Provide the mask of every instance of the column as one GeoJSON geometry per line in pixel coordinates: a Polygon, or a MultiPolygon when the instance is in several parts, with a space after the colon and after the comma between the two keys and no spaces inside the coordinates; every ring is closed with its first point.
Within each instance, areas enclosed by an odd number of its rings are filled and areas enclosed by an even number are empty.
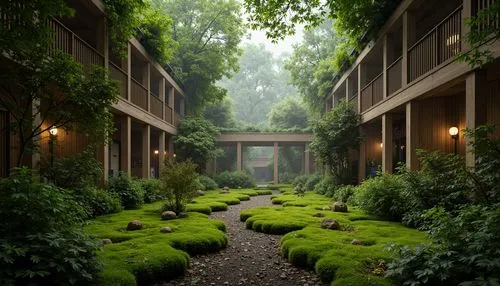
{"type": "Polygon", "coordinates": [[[352,96],[353,92],[353,81],[350,80],[349,77],[347,77],[345,82],[346,88],[346,94],[345,98],[346,102],[349,102],[350,96],[352,96]]]}
{"type": "MultiPolygon", "coordinates": [[[[486,106],[480,95],[486,93],[487,81],[486,72],[481,70],[478,71],[474,71],[467,75],[465,92],[466,100],[466,108],[465,112],[466,120],[466,128],[473,130],[478,126],[486,123],[486,106]]],[[[465,138],[466,150],[466,165],[471,168],[475,167],[475,157],[473,150],[469,144],[470,143],[469,138],[465,138]]],[[[459,132],[459,141],[461,136],[464,136],[463,132],[459,132]]]]}
{"type": "Polygon", "coordinates": [[[305,174],[308,175],[310,174],[310,153],[308,149],[307,151],[307,147],[303,148],[305,149],[305,161],[304,159],[305,167],[305,174]]]}
{"type": "Polygon", "coordinates": [[[185,114],[185,99],[186,98],[182,97],[180,99],[180,107],[179,114],[182,116],[186,115],[185,114]]]}
{"type": "Polygon", "coordinates": [[[120,167],[121,171],[131,176],[131,121],[131,117],[126,115],[121,118],[121,126],[120,135],[121,139],[120,162],[120,167]]]}
{"type": "Polygon", "coordinates": [[[389,97],[388,90],[388,78],[387,69],[391,62],[394,58],[393,52],[394,50],[393,46],[392,35],[388,34],[385,34],[383,40],[383,96],[385,99],[388,95],[389,97]]]}
{"type": "MultiPolygon", "coordinates": [[[[462,19],[469,19],[474,16],[472,12],[472,1],[470,0],[463,0],[462,17],[462,19]]],[[[465,39],[466,39],[466,35],[470,32],[470,28],[467,24],[467,22],[462,20],[461,23],[461,32],[460,39],[465,39]]],[[[467,41],[466,40],[462,40],[461,43],[461,47],[462,51],[466,51],[470,49],[470,47],[467,41]]]]}
{"type": "Polygon", "coordinates": [[[242,146],[241,142],[237,142],[237,171],[241,171],[242,169],[242,146]]]}
{"type": "Polygon", "coordinates": [[[361,91],[364,86],[364,85],[366,82],[366,70],[363,64],[361,62],[358,66],[358,114],[361,114],[362,108],[362,93],[361,91]]]}
{"type": "Polygon", "coordinates": [[[162,104],[162,119],[165,120],[166,120],[165,115],[165,103],[166,101],[165,96],[166,95],[165,86],[166,80],[163,76],[160,80],[159,87],[159,99],[161,100],[162,104]]]}
{"type": "Polygon", "coordinates": [[[150,162],[151,158],[150,145],[150,125],[148,124],[144,124],[142,130],[142,177],[145,178],[150,178],[151,170],[150,171],[151,166],[150,162]]]}
{"type": "MultiPolygon", "coordinates": [[[[359,154],[358,171],[358,183],[360,183],[364,180],[366,173],[366,141],[362,140],[360,144],[359,154]]],[[[364,126],[360,126],[360,134],[363,136],[365,133],[364,129],[365,127],[364,126]]]]}
{"type": "Polygon", "coordinates": [[[151,111],[150,105],[151,105],[150,95],[151,89],[151,84],[150,80],[151,78],[150,65],[151,67],[150,63],[147,63],[144,73],[146,83],[145,87],[147,88],[147,98],[146,96],[147,102],[147,111],[151,111]]]}
{"type": "Polygon", "coordinates": [[[409,11],[405,11],[403,15],[403,31],[402,41],[403,39],[402,48],[402,87],[405,87],[409,82],[408,67],[409,69],[408,60],[408,48],[414,43],[415,35],[415,22],[413,17],[409,11]]]}
{"type": "Polygon", "coordinates": [[[174,144],[173,137],[171,134],[168,139],[168,157],[169,161],[172,161],[174,157],[173,154],[174,156],[174,144]]]}
{"type": "Polygon", "coordinates": [[[174,87],[171,87],[169,91],[168,104],[172,109],[171,120],[172,124],[176,123],[175,122],[175,91],[174,87]]]}
{"type": "Polygon", "coordinates": [[[127,73],[127,93],[126,98],[129,102],[131,98],[131,81],[132,67],[132,63],[131,58],[132,60],[131,51],[131,45],[129,41],[127,44],[127,69],[126,67],[127,73]]]}
{"type": "Polygon", "coordinates": [[[393,159],[393,122],[391,114],[383,114],[382,117],[382,171],[388,173],[392,173],[393,159]]]}
{"type": "Polygon", "coordinates": [[[279,173],[278,162],[279,152],[278,143],[276,142],[274,142],[274,165],[273,180],[275,184],[278,184],[279,182],[279,173]]]}
{"type": "Polygon", "coordinates": [[[166,132],[164,131],[160,131],[159,134],[159,152],[158,156],[159,172],[161,171],[164,165],[165,158],[166,152],[165,144],[166,138],[166,132]]]}
{"type": "Polygon", "coordinates": [[[419,122],[418,118],[419,110],[419,103],[414,101],[406,103],[406,165],[408,169],[413,170],[418,170],[419,164],[416,154],[416,150],[419,144],[419,122]]]}

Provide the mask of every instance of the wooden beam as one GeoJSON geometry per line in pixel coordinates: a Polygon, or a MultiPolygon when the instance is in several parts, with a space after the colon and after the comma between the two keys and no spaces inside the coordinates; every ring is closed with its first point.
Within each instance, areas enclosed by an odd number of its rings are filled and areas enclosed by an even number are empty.
{"type": "Polygon", "coordinates": [[[159,145],[158,164],[159,169],[158,172],[158,178],[162,168],[163,170],[164,163],[166,156],[166,132],[162,131],[160,131],[158,141],[159,139],[159,145]]]}
{"type": "MultiPolygon", "coordinates": [[[[359,184],[364,180],[366,173],[366,140],[362,140],[360,144],[359,154],[358,171],[358,184],[359,184]]],[[[364,126],[360,126],[360,132],[361,136],[364,136],[366,132],[364,131],[365,127],[364,126]]]]}
{"type": "Polygon", "coordinates": [[[150,143],[150,125],[148,124],[144,124],[142,130],[142,177],[145,178],[150,178],[151,170],[150,162],[151,158],[150,143]]]}
{"type": "Polygon", "coordinates": [[[241,171],[242,169],[242,144],[241,142],[237,142],[237,171],[241,171]]]}
{"type": "Polygon", "coordinates": [[[419,103],[415,101],[410,102],[406,103],[406,157],[406,165],[408,169],[413,170],[417,170],[419,167],[419,163],[416,154],[416,149],[419,148],[419,107],[419,103]]]}
{"type": "Polygon", "coordinates": [[[121,117],[121,122],[120,135],[121,139],[120,160],[120,168],[122,172],[124,172],[130,176],[131,174],[131,117],[126,115],[121,117]]]}
{"type": "Polygon", "coordinates": [[[388,173],[392,173],[393,157],[393,122],[391,114],[384,114],[382,117],[382,168],[383,172],[388,173]]]}
{"type": "MultiPolygon", "coordinates": [[[[486,108],[484,105],[484,94],[486,94],[488,85],[486,72],[482,70],[474,71],[467,75],[466,80],[466,108],[465,112],[466,116],[466,128],[470,129],[474,129],[478,126],[486,123],[486,108]]],[[[470,142],[469,138],[466,138],[466,165],[471,168],[475,167],[475,156],[473,152],[474,151],[469,144],[470,142]]],[[[459,136],[464,136],[463,132],[459,132],[459,136]]]]}

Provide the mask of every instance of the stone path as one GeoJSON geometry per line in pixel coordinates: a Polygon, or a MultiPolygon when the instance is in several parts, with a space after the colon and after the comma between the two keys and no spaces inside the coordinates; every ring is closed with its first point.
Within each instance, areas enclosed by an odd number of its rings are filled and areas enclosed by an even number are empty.
{"type": "Polygon", "coordinates": [[[225,221],[229,243],[227,248],[217,253],[192,257],[190,269],[184,277],[171,281],[165,285],[171,286],[210,285],[250,285],[289,286],[298,285],[302,286],[323,285],[314,273],[295,267],[286,261],[279,253],[279,243],[282,236],[264,234],[245,229],[245,224],[239,220],[241,210],[262,206],[271,205],[270,196],[263,196],[251,197],[250,201],[243,202],[238,205],[230,206],[228,211],[214,213],[209,217],[225,221]]]}

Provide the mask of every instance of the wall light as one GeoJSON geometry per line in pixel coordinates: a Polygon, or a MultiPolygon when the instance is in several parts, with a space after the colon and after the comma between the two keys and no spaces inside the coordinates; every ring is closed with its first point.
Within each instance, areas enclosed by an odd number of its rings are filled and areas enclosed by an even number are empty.
{"type": "Polygon", "coordinates": [[[383,143],[380,143],[380,148],[383,148],[383,143]]]}
{"type": "Polygon", "coordinates": [[[154,154],[157,155],[159,154],[159,150],[154,150],[154,154]]]}
{"type": "Polygon", "coordinates": [[[449,133],[454,141],[454,154],[457,154],[457,149],[458,135],[459,131],[457,127],[453,126],[454,127],[449,128],[449,133]]]}
{"type": "Polygon", "coordinates": [[[50,134],[54,136],[57,135],[58,131],[58,129],[54,127],[50,129],[49,132],[50,134]]]}

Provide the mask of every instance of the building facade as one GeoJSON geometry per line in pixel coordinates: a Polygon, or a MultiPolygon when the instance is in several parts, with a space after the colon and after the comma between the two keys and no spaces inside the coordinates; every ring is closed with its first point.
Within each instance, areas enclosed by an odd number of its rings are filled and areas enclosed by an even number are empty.
{"type": "MultiPolygon", "coordinates": [[[[68,0],[68,5],[76,11],[74,17],[69,18],[53,19],[50,23],[53,32],[53,48],[71,54],[86,70],[95,65],[106,68],[111,78],[119,82],[120,100],[112,106],[116,132],[112,136],[112,143],[99,147],[98,154],[104,168],[104,181],[110,176],[115,176],[121,171],[137,177],[157,177],[160,164],[165,156],[173,156],[173,137],[176,133],[176,125],[185,112],[185,94],[181,88],[166,71],[163,67],[154,61],[137,39],[130,39],[126,57],[120,57],[113,53],[105,23],[104,5],[101,0],[68,0]]],[[[29,161],[23,164],[36,169],[41,158],[50,154],[58,158],[79,154],[88,144],[87,135],[71,131],[59,130],[53,137],[47,132],[41,135],[39,152],[35,153],[29,161]]],[[[14,166],[19,149],[16,138],[5,128],[9,123],[9,112],[0,108],[0,176],[6,176],[10,168],[14,166]]]]}
{"type": "MultiPolygon", "coordinates": [[[[500,124],[500,43],[497,41],[484,47],[492,52],[496,60],[489,64],[480,68],[473,68],[466,63],[456,60],[456,55],[468,49],[465,39],[468,29],[464,20],[473,16],[479,11],[493,4],[495,0],[451,0],[441,1],[419,0],[403,0],[399,6],[381,29],[377,39],[369,43],[352,65],[339,79],[325,103],[326,110],[331,109],[341,98],[351,102],[356,106],[361,119],[360,130],[365,139],[358,153],[353,155],[353,162],[357,167],[359,181],[373,174],[379,166],[385,172],[393,172],[398,163],[404,163],[411,169],[419,169],[419,163],[416,154],[417,149],[455,153],[465,156],[467,165],[474,166],[474,155],[469,150],[463,130],[483,124],[500,124]],[[451,136],[457,129],[459,134],[451,136]]],[[[490,22],[499,29],[499,18],[497,17],[490,22]]],[[[494,135],[500,138],[500,130],[494,135]]]]}

